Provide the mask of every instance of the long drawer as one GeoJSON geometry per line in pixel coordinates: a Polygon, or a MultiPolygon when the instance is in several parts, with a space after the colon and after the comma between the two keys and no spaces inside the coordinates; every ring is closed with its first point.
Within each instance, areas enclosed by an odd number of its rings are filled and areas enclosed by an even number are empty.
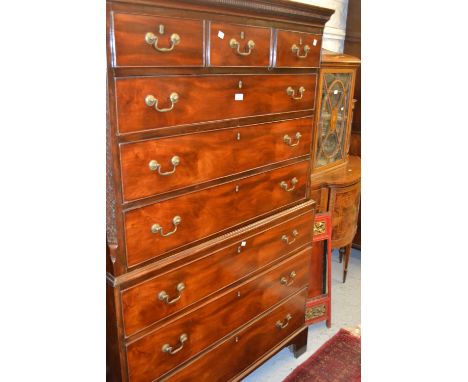
{"type": "Polygon", "coordinates": [[[127,262],[129,267],[136,265],[142,262],[162,255],[168,251],[198,240],[227,228],[232,227],[257,216],[305,199],[309,161],[304,161],[299,163],[195,192],[187,194],[127,212],[125,216],[125,226],[127,262]]]}
{"type": "Polygon", "coordinates": [[[225,382],[230,380],[241,373],[265,354],[284,340],[294,332],[304,325],[305,290],[291,298],[248,327],[233,335],[216,347],[171,376],[160,380],[175,382],[198,382],[202,381],[219,382],[225,382]]]}
{"type": "Polygon", "coordinates": [[[129,201],[177,189],[211,180],[300,156],[307,155],[310,151],[313,122],[312,118],[298,119],[194,134],[120,145],[124,200],[129,201]]]}
{"type": "Polygon", "coordinates": [[[126,337],[160,320],[175,313],[192,304],[264,267],[294,250],[312,242],[313,210],[252,236],[247,235],[237,243],[226,247],[197,260],[141,283],[122,292],[123,318],[126,337]]]}
{"type": "Polygon", "coordinates": [[[287,75],[217,75],[195,76],[166,76],[146,78],[121,78],[116,80],[116,88],[118,123],[119,133],[126,133],[167,127],[177,125],[236,118],[241,117],[314,109],[315,101],[316,74],[289,74],[287,75]]]}
{"type": "Polygon", "coordinates": [[[167,324],[127,346],[129,373],[131,381],[151,381],[202,351],[212,344],[265,311],[288,296],[297,292],[307,284],[308,276],[308,266],[310,251],[310,247],[248,282],[236,287],[219,297],[167,324]]]}

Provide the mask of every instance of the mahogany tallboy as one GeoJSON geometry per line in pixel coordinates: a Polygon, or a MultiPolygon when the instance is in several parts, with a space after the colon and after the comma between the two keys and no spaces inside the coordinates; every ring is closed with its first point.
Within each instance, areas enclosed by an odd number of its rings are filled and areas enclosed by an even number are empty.
{"type": "MultiPolygon", "coordinates": [[[[314,171],[317,115],[319,111],[320,64],[323,29],[333,10],[282,0],[129,0],[107,2],[108,121],[107,130],[107,381],[238,381],[287,345],[299,356],[307,349],[305,310],[310,275],[323,272],[323,265],[312,261],[312,239],[315,208],[321,201],[311,197],[311,176],[314,171]]],[[[342,190],[326,183],[318,183],[318,191],[330,187],[337,196],[342,190]]]]}

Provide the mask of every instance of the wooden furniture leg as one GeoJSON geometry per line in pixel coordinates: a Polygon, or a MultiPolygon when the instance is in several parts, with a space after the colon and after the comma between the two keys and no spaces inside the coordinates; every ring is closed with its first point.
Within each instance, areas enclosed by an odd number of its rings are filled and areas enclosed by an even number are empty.
{"type": "Polygon", "coordinates": [[[307,326],[298,336],[296,336],[290,347],[290,349],[293,353],[295,358],[299,357],[306,352],[307,348],[308,330],[307,326]]]}
{"type": "MultiPolygon", "coordinates": [[[[352,246],[352,242],[345,247],[344,255],[343,270],[343,283],[345,283],[348,269],[348,266],[351,248],[352,246]]],[[[340,251],[341,253],[341,249],[340,247],[340,251]]]]}
{"type": "Polygon", "coordinates": [[[344,247],[340,247],[339,250],[339,263],[342,263],[343,257],[343,256],[345,253],[346,248],[344,247]]]}

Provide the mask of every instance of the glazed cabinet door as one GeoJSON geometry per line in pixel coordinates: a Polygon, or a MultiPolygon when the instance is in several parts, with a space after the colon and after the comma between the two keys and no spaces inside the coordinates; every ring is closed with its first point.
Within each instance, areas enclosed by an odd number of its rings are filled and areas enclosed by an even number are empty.
{"type": "Polygon", "coordinates": [[[345,160],[348,152],[350,123],[350,116],[352,112],[352,100],[354,81],[354,69],[323,69],[321,73],[320,83],[321,95],[319,101],[319,110],[317,126],[315,169],[324,169],[334,165],[345,160]]]}

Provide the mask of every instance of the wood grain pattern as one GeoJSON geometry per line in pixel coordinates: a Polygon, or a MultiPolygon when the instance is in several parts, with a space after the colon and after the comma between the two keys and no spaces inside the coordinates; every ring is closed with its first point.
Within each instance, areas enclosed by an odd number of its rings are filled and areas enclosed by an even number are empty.
{"type": "Polygon", "coordinates": [[[167,66],[171,67],[178,66],[203,66],[203,21],[159,16],[153,16],[118,13],[114,13],[113,19],[115,47],[115,56],[116,66],[140,67],[149,66],[162,67],[167,66]],[[158,37],[158,47],[167,48],[171,46],[170,36],[176,32],[180,37],[180,42],[171,52],[159,52],[153,46],[146,43],[145,36],[149,31],[158,37]],[[159,33],[159,24],[164,25],[164,35],[159,33]]]}
{"type": "Polygon", "coordinates": [[[324,252],[325,245],[325,241],[317,241],[319,242],[314,242],[311,254],[311,260],[309,270],[309,277],[308,298],[311,298],[319,296],[325,293],[324,282],[324,269],[326,266],[324,252]]]}
{"type": "Polygon", "coordinates": [[[125,216],[127,256],[128,265],[132,266],[149,259],[158,257],[167,251],[217,232],[278,208],[305,199],[309,162],[301,162],[300,163],[203,190],[163,201],[159,203],[127,212],[125,216]],[[177,215],[181,217],[182,221],[177,227],[177,232],[171,236],[165,237],[151,232],[151,225],[160,224],[166,233],[173,229],[172,219],[177,215]],[[288,192],[280,187],[280,182],[286,181],[290,188],[293,177],[299,179],[293,191],[288,192]]]}
{"type": "Polygon", "coordinates": [[[122,178],[124,199],[128,201],[146,197],[215,179],[296,157],[307,155],[310,151],[311,140],[313,129],[313,118],[300,119],[274,123],[270,123],[168,138],[120,145],[121,154],[122,178]],[[151,160],[156,160],[161,166],[163,172],[172,170],[171,158],[176,155],[180,158],[180,163],[173,174],[168,176],[161,176],[155,171],[151,171],[148,165],[151,160]],[[292,138],[291,143],[298,146],[291,146],[284,142],[285,134],[292,138]],[[295,137],[297,133],[301,134],[299,141],[295,137]],[[234,160],[225,160],[230,157],[234,160]]]}
{"type": "Polygon", "coordinates": [[[300,75],[227,75],[193,76],[169,76],[150,78],[129,78],[116,80],[116,91],[117,97],[119,133],[126,133],[199,122],[219,120],[300,110],[314,109],[316,82],[316,74],[300,75]],[[166,112],[159,112],[145,104],[145,98],[151,94],[159,100],[158,108],[168,108],[172,106],[168,96],[174,92],[180,96],[172,111],[166,112]],[[306,90],[302,99],[296,100],[287,94],[286,89],[290,86],[297,91],[302,85],[306,90]],[[235,94],[243,94],[243,101],[235,101],[235,94]],[[239,89],[239,81],[242,81],[242,89],[239,89]]]}
{"type": "Polygon", "coordinates": [[[230,24],[217,22],[212,22],[210,26],[210,66],[228,66],[232,67],[241,66],[266,67],[270,66],[270,50],[272,29],[230,24]],[[249,51],[247,44],[250,39],[256,44],[249,55],[241,55],[237,53],[237,48],[230,47],[230,41],[233,37],[240,45],[239,51],[243,53],[249,51]],[[219,37],[218,32],[224,33],[223,38],[219,37]],[[241,32],[244,32],[244,39],[241,38],[241,32]]]}
{"type": "Polygon", "coordinates": [[[236,243],[206,256],[196,261],[189,263],[123,291],[122,298],[125,332],[127,336],[131,335],[155,322],[175,313],[186,307],[235,282],[248,276],[252,273],[265,267],[294,250],[308,244],[312,241],[312,233],[313,211],[299,217],[276,226],[253,236],[247,235],[236,243]],[[158,300],[157,295],[164,290],[174,297],[177,295],[176,287],[182,281],[187,287],[181,294],[181,298],[177,303],[170,305],[158,300]],[[291,236],[292,231],[297,229],[298,235],[293,243],[288,244],[280,238],[284,235],[291,236]]]}
{"type": "Polygon", "coordinates": [[[352,242],[352,240],[356,232],[358,215],[360,202],[360,182],[354,185],[346,187],[335,187],[331,188],[329,209],[332,213],[332,244],[333,248],[344,246],[352,242]]]}
{"type": "Polygon", "coordinates": [[[320,60],[322,40],[322,36],[313,34],[290,31],[279,30],[277,34],[277,38],[276,67],[320,67],[320,60]],[[299,55],[303,56],[305,55],[304,46],[307,45],[310,49],[305,58],[299,58],[296,53],[292,51],[292,47],[294,44],[300,48],[299,55]]]}
{"type": "Polygon", "coordinates": [[[127,346],[130,381],[144,381],[153,380],[195,355],[240,326],[254,318],[288,296],[296,293],[306,285],[308,277],[307,267],[310,248],[281,263],[266,273],[265,273],[240,286],[234,288],[220,297],[187,314],[127,346]],[[181,351],[173,355],[163,353],[160,348],[167,343],[176,346],[179,336],[184,333],[188,334],[188,339],[181,351]],[[280,284],[281,277],[289,275],[294,270],[297,275],[292,284],[288,286],[280,284]]]}
{"type": "MultiPolygon", "coordinates": [[[[235,375],[240,375],[247,367],[260,359],[262,355],[274,347],[304,324],[304,308],[305,290],[295,295],[246,328],[232,335],[218,346],[176,373],[164,380],[175,382],[197,382],[201,381],[220,382],[238,380],[235,375]],[[279,321],[284,321],[287,314],[290,314],[292,318],[286,328],[278,329],[275,324],[279,321]]],[[[307,342],[307,336],[304,341],[307,342]]]]}

